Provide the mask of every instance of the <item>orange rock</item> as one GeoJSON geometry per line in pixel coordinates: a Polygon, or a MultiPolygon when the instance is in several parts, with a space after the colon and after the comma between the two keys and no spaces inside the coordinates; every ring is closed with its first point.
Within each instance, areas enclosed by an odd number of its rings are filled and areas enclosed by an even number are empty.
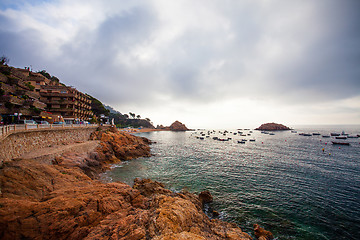
{"type": "Polygon", "coordinates": [[[223,222],[219,220],[211,220],[202,212],[200,198],[194,194],[185,191],[175,193],[165,188],[163,184],[147,179],[136,179],[133,188],[121,182],[103,183],[92,179],[96,174],[97,168],[104,169],[112,157],[119,156],[126,159],[149,153],[146,140],[131,135],[109,131],[96,133],[95,138],[102,141],[99,150],[88,155],[79,153],[68,153],[63,155],[56,165],[50,165],[32,160],[20,160],[5,164],[0,171],[0,181],[2,194],[0,198],[0,235],[2,239],[151,239],[252,239],[234,224],[223,222]]]}

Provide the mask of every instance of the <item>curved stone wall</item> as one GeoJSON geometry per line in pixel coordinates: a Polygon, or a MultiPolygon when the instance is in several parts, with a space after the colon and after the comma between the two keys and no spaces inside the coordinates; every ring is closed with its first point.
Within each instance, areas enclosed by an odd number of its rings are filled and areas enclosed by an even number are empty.
{"type": "Polygon", "coordinates": [[[15,132],[10,134],[1,141],[0,146],[0,166],[5,162],[19,157],[28,152],[39,149],[58,145],[62,145],[84,141],[87,141],[92,133],[98,128],[96,127],[86,127],[88,128],[52,129],[39,129],[28,131],[15,132]]]}

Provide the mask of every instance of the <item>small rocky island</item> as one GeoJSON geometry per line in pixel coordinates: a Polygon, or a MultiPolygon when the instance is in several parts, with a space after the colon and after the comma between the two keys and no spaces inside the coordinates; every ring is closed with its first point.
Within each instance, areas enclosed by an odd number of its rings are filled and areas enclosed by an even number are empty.
{"type": "Polygon", "coordinates": [[[263,124],[259,127],[254,130],[270,131],[276,131],[291,130],[290,128],[282,124],[274,123],[267,123],[263,124]]]}
{"type": "Polygon", "coordinates": [[[176,131],[187,131],[191,129],[189,129],[185,126],[186,125],[178,121],[173,122],[170,126],[166,127],[162,126],[163,125],[157,126],[157,129],[165,130],[176,131]]]}

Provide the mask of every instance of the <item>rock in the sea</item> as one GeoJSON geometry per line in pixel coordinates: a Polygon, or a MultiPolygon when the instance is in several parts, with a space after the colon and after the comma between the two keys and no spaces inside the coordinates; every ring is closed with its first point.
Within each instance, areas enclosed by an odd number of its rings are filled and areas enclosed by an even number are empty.
{"type": "Polygon", "coordinates": [[[272,131],[288,130],[292,130],[290,128],[282,124],[272,123],[267,123],[263,124],[259,127],[254,130],[272,131]]]}
{"type": "Polygon", "coordinates": [[[170,125],[170,130],[173,131],[187,131],[189,130],[185,125],[178,121],[176,121],[170,125]]]}
{"type": "Polygon", "coordinates": [[[257,224],[254,224],[254,234],[258,239],[259,240],[270,240],[274,239],[273,234],[269,231],[266,230],[262,228],[257,224]]]}
{"type": "Polygon", "coordinates": [[[204,191],[199,194],[199,198],[202,205],[202,207],[205,203],[209,203],[213,201],[213,198],[211,194],[207,189],[206,191],[204,191]]]}

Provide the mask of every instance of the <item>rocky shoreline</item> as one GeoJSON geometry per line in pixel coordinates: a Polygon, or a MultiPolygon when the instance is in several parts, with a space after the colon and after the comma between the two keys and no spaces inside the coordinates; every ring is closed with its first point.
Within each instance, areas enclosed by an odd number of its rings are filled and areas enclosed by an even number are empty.
{"type": "Polygon", "coordinates": [[[99,141],[98,148],[89,152],[67,152],[52,159],[52,164],[32,159],[21,159],[6,163],[0,171],[1,194],[0,203],[0,239],[7,239],[178,239],[253,239],[234,224],[221,221],[217,219],[209,219],[202,210],[204,203],[213,200],[209,192],[203,192],[200,196],[186,191],[175,193],[165,188],[163,184],[149,179],[135,179],[133,187],[120,182],[104,183],[97,180],[99,173],[108,169],[109,164],[142,156],[150,156],[150,140],[114,130],[99,130],[92,135],[90,139],[99,141]]]}

